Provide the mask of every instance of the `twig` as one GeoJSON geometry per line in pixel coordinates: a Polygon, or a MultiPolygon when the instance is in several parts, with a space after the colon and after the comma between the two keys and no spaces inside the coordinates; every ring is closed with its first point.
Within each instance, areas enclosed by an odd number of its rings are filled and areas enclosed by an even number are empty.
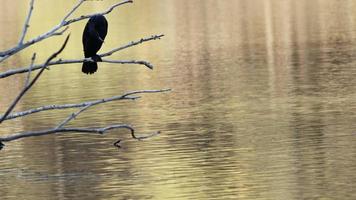
{"type": "Polygon", "coordinates": [[[149,69],[153,69],[153,65],[150,63],[146,61],[138,60],[112,60],[102,59],[102,62],[108,63],[123,64],[136,64],[143,65],[149,68],[149,69]]]}
{"type": "Polygon", "coordinates": [[[126,45],[116,48],[110,51],[99,55],[99,56],[104,57],[111,55],[116,52],[131,47],[142,43],[145,42],[152,40],[154,40],[161,39],[164,35],[165,34],[161,34],[159,35],[153,35],[149,37],[140,39],[141,40],[136,41],[132,41],[126,45]]]}
{"type": "Polygon", "coordinates": [[[61,35],[70,28],[68,27],[70,26],[66,26],[63,30],[53,33],[53,36],[56,36],[61,35]]]}
{"type": "MultiPolygon", "coordinates": [[[[100,104],[98,103],[91,103],[93,104],[89,104],[82,108],[78,111],[70,115],[62,122],[56,127],[59,128],[60,128],[64,126],[68,123],[73,119],[77,117],[78,115],[86,110],[91,107],[100,104]]],[[[135,99],[140,97],[129,97],[129,96],[134,94],[143,93],[142,91],[133,91],[135,92],[130,92],[123,95],[122,95],[120,99],[135,99]]],[[[144,93],[149,93],[162,92],[169,91],[169,89],[165,90],[145,90],[144,93]]],[[[102,103],[106,103],[103,101],[99,102],[102,103]]],[[[107,100],[106,102],[108,102],[107,100]]]]}
{"type": "Polygon", "coordinates": [[[82,108],[78,111],[74,113],[73,113],[56,127],[57,128],[61,128],[71,121],[71,120],[75,118],[81,113],[88,109],[89,107],[93,106],[93,104],[89,104],[91,105],[88,105],[82,108]]]}
{"type": "Polygon", "coordinates": [[[74,6],[71,11],[68,11],[70,12],[66,15],[65,16],[62,21],[61,24],[62,24],[76,11],[85,0],[79,0],[77,4],[77,5],[74,6]]]}
{"type": "Polygon", "coordinates": [[[56,57],[56,56],[62,52],[66,45],[68,41],[69,37],[69,35],[68,35],[65,40],[60,49],[56,52],[51,55],[47,60],[41,69],[36,75],[34,79],[22,89],[22,90],[9,107],[5,113],[0,119],[0,124],[2,123],[14,108],[23,96],[34,84],[38,79],[43,72],[46,67],[50,61],[56,57]]]}
{"type": "MultiPolygon", "coordinates": [[[[112,125],[100,128],[78,128],[74,127],[68,128],[56,128],[45,130],[36,131],[32,131],[14,134],[9,136],[0,137],[0,150],[5,145],[1,142],[8,142],[28,137],[40,136],[58,133],[72,132],[85,133],[90,133],[105,134],[107,131],[115,129],[125,129],[129,130],[133,139],[139,140],[143,140],[157,135],[161,133],[159,131],[145,136],[136,136],[134,128],[129,125],[125,124],[114,124],[116,125],[112,125]]],[[[115,142],[115,144],[120,142],[122,140],[118,140],[120,141],[115,142]]]]}
{"type": "Polygon", "coordinates": [[[56,133],[71,132],[92,133],[104,134],[106,132],[113,129],[118,129],[122,128],[130,130],[131,132],[132,137],[136,139],[140,137],[136,137],[134,133],[134,129],[130,126],[125,124],[117,124],[115,125],[111,125],[106,127],[100,128],[55,128],[46,130],[36,131],[32,131],[15,134],[8,136],[0,137],[0,142],[8,142],[19,139],[23,138],[37,136],[41,136],[56,133]]]}
{"type": "MultiPolygon", "coordinates": [[[[128,92],[122,95],[114,96],[107,98],[91,101],[84,102],[75,104],[52,105],[48,105],[20,112],[13,113],[7,116],[5,120],[15,119],[13,118],[21,117],[32,114],[44,111],[52,110],[56,110],[74,108],[79,108],[88,106],[92,106],[108,102],[120,100],[134,100],[140,97],[136,96],[132,96],[136,94],[153,93],[158,93],[171,91],[171,89],[162,89],[160,90],[141,90],[128,92]]],[[[1,118],[4,116],[0,116],[1,118]]]]}
{"type": "Polygon", "coordinates": [[[34,53],[31,59],[31,63],[29,69],[25,83],[25,86],[29,85],[30,77],[31,73],[34,63],[34,62],[36,58],[36,53],[34,53]]]}
{"type": "Polygon", "coordinates": [[[113,9],[119,6],[129,3],[133,3],[133,1],[131,0],[126,0],[115,4],[111,6],[106,10],[103,12],[87,15],[79,16],[81,17],[76,18],[66,21],[64,20],[62,21],[64,26],[65,26],[72,23],[85,19],[89,18],[95,15],[104,15],[108,14],[113,11],[113,9]]]}
{"type": "Polygon", "coordinates": [[[22,45],[26,34],[29,26],[29,22],[31,17],[34,6],[34,0],[31,0],[28,14],[26,18],[22,33],[22,35],[20,37],[18,44],[21,45],[22,45]]]}
{"type": "MultiPolygon", "coordinates": [[[[133,41],[129,43],[118,48],[116,48],[105,53],[98,55],[101,57],[106,57],[111,55],[114,53],[125,49],[142,43],[154,40],[159,39],[165,35],[161,34],[159,35],[155,35],[135,41],[133,41]]],[[[113,63],[126,64],[139,64],[144,65],[152,70],[153,66],[151,64],[145,61],[133,60],[130,61],[126,60],[109,60],[103,59],[102,63],[103,62],[113,63]]],[[[81,63],[85,61],[92,61],[91,58],[84,58],[86,59],[82,59],[64,60],[60,59],[55,61],[49,62],[47,66],[49,66],[63,64],[81,63]]],[[[28,72],[29,68],[30,67],[25,67],[21,68],[13,69],[0,73],[0,78],[5,78],[12,75],[22,73],[28,72]]],[[[44,64],[33,65],[32,71],[37,70],[42,68],[44,64]]]]}
{"type": "MultiPolygon", "coordinates": [[[[153,68],[153,65],[146,61],[140,60],[114,60],[102,59],[101,63],[102,62],[107,63],[126,64],[136,64],[143,65],[151,69],[153,68]]],[[[94,61],[90,58],[81,59],[65,60],[59,59],[59,60],[48,63],[47,67],[52,66],[67,64],[82,63],[85,61],[94,61]]],[[[25,67],[23,68],[19,68],[6,71],[2,73],[0,73],[0,78],[4,78],[17,74],[25,73],[29,71],[29,67],[25,67]]],[[[41,69],[44,65],[44,63],[40,64],[38,64],[33,66],[31,71],[35,71],[41,69]]]]}

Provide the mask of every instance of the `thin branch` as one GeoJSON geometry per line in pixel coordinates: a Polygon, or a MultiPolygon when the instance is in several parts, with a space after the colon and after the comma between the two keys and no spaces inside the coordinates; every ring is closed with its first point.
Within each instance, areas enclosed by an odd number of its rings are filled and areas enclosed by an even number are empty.
{"type": "Polygon", "coordinates": [[[76,118],[78,115],[86,110],[90,107],[94,105],[93,104],[89,104],[91,105],[88,105],[82,108],[78,111],[74,113],[73,113],[67,118],[57,126],[57,128],[61,128],[71,121],[71,120],[76,118]]]}
{"type": "MultiPolygon", "coordinates": [[[[56,127],[59,128],[60,128],[64,126],[70,122],[71,120],[75,119],[78,115],[91,107],[99,104],[102,103],[109,102],[107,101],[100,101],[100,103],[95,103],[89,104],[86,106],[82,108],[78,111],[70,115],[62,122],[56,127]]],[[[131,95],[135,94],[142,93],[142,91],[133,91],[135,92],[130,92],[123,95],[122,95],[120,99],[133,99],[133,100],[138,98],[140,97],[128,97],[131,95]]],[[[147,90],[143,92],[145,93],[152,93],[168,91],[169,89],[167,90],[147,90]]],[[[117,100],[119,100],[118,98],[117,100]]],[[[112,102],[112,99],[111,100],[112,102]]]]}
{"type": "Polygon", "coordinates": [[[31,0],[28,14],[26,18],[22,33],[21,37],[20,35],[19,43],[17,44],[22,45],[26,34],[29,27],[29,23],[32,13],[34,6],[34,0],[31,0]]]}
{"type": "Polygon", "coordinates": [[[72,23],[85,19],[89,18],[95,15],[104,15],[108,14],[113,11],[113,9],[119,6],[129,3],[133,3],[133,1],[131,0],[126,0],[115,4],[111,6],[106,10],[103,12],[87,15],[79,16],[81,17],[76,18],[66,21],[64,20],[62,21],[64,26],[65,26],[72,23]]]}
{"type": "Polygon", "coordinates": [[[113,125],[101,128],[55,128],[46,130],[36,131],[32,131],[20,133],[8,136],[0,137],[0,142],[8,142],[19,139],[23,138],[37,136],[41,136],[56,133],[71,132],[92,133],[104,134],[106,132],[113,129],[118,129],[122,128],[130,130],[132,135],[136,137],[134,134],[134,130],[131,126],[124,124],[116,124],[118,125],[113,125]]]}
{"type": "MultiPolygon", "coordinates": [[[[171,91],[171,89],[162,89],[160,90],[141,90],[128,92],[122,95],[114,96],[107,98],[100,99],[92,101],[90,101],[74,104],[53,105],[48,105],[20,112],[13,113],[7,116],[5,120],[15,119],[13,118],[21,117],[32,114],[44,111],[53,110],[67,109],[74,108],[79,108],[88,106],[92,106],[108,102],[122,100],[134,100],[140,97],[138,96],[132,96],[136,94],[153,93],[158,93],[171,91]]],[[[4,116],[0,116],[1,118],[4,116]]]]}
{"type": "Polygon", "coordinates": [[[53,36],[61,35],[70,28],[68,27],[70,26],[66,26],[63,30],[53,33],[53,36]]]}
{"type": "Polygon", "coordinates": [[[140,39],[141,40],[136,41],[132,41],[129,43],[125,45],[114,49],[110,51],[99,55],[99,56],[104,57],[109,56],[118,51],[120,51],[133,46],[149,41],[154,40],[161,39],[164,35],[165,34],[161,34],[159,35],[153,35],[149,37],[140,39]]]}
{"type": "Polygon", "coordinates": [[[60,49],[56,52],[51,55],[47,60],[41,70],[37,73],[35,77],[30,83],[26,85],[8,108],[4,115],[0,118],[0,124],[2,123],[14,108],[27,91],[31,88],[41,75],[46,67],[50,61],[56,57],[56,56],[62,52],[66,45],[68,41],[69,37],[69,35],[68,35],[65,40],[60,49]]]}
{"type": "MultiPolygon", "coordinates": [[[[58,133],[72,132],[85,133],[89,133],[104,134],[108,131],[115,129],[125,129],[129,130],[133,139],[139,140],[143,140],[157,135],[161,133],[159,132],[158,132],[144,136],[136,136],[134,128],[129,125],[125,124],[114,124],[116,125],[112,125],[100,128],[78,128],[74,127],[68,128],[56,128],[44,130],[36,131],[32,131],[14,134],[8,136],[0,137],[0,149],[5,145],[1,142],[8,142],[19,139],[29,137],[40,136],[58,133]]],[[[117,144],[120,140],[116,142],[117,144]]]]}
{"type": "Polygon", "coordinates": [[[27,76],[25,83],[25,86],[29,85],[30,77],[33,66],[36,58],[36,53],[34,53],[31,59],[31,62],[29,70],[27,76]]]}
{"type": "Polygon", "coordinates": [[[140,60],[112,60],[102,59],[102,62],[108,63],[123,64],[136,64],[143,65],[149,68],[149,69],[153,69],[153,65],[150,63],[146,61],[140,60]]]}
{"type": "Polygon", "coordinates": [[[158,131],[147,135],[139,136],[134,135],[136,134],[132,134],[132,136],[134,139],[141,140],[147,139],[155,136],[161,134],[161,131],[158,131]]]}
{"type": "MultiPolygon", "coordinates": [[[[126,64],[134,64],[143,65],[151,69],[153,68],[153,65],[146,61],[140,60],[114,60],[102,59],[101,63],[102,62],[107,63],[126,64]]],[[[56,66],[66,64],[82,63],[85,61],[94,61],[90,58],[84,58],[86,59],[82,59],[64,60],[60,59],[56,61],[51,61],[53,62],[48,63],[47,67],[52,66],[56,66]]],[[[3,78],[4,78],[17,74],[25,73],[29,71],[29,67],[26,67],[22,68],[12,69],[2,73],[0,73],[0,79],[3,78]]],[[[40,69],[43,68],[44,64],[43,62],[42,64],[38,64],[33,66],[31,71],[35,71],[40,69]]]]}
{"type": "MultiPolygon", "coordinates": [[[[135,41],[133,41],[127,44],[109,51],[105,53],[98,55],[101,57],[106,57],[111,55],[114,53],[125,49],[142,43],[154,40],[159,39],[165,35],[161,34],[159,35],[155,35],[135,41]]],[[[152,70],[153,66],[151,64],[145,61],[137,61],[133,60],[129,61],[121,60],[114,60],[116,61],[103,59],[102,63],[103,62],[111,63],[128,64],[139,64],[144,65],[152,70]]],[[[86,58],[84,59],[63,60],[61,59],[54,61],[50,62],[47,66],[57,65],[64,64],[81,63],[85,61],[92,61],[92,59],[90,58],[86,58]]],[[[29,68],[30,67],[25,67],[23,68],[12,69],[1,73],[0,74],[0,78],[5,78],[12,75],[22,73],[28,72],[29,68]]],[[[34,65],[32,69],[33,71],[36,70],[40,69],[43,67],[44,63],[42,64],[34,65]]]]}
{"type": "Polygon", "coordinates": [[[70,12],[66,15],[65,16],[63,19],[61,24],[62,24],[76,11],[85,0],[79,0],[77,4],[77,5],[74,6],[71,11],[68,11],[70,12]]]}

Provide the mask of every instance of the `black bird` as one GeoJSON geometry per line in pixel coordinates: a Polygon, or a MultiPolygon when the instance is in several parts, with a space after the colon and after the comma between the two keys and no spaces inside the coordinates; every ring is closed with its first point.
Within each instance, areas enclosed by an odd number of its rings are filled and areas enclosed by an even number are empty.
{"type": "Polygon", "coordinates": [[[97,53],[101,47],[107,34],[108,24],[106,18],[102,15],[95,15],[90,18],[85,27],[83,33],[82,40],[85,58],[92,58],[95,62],[84,62],[82,68],[82,72],[87,74],[91,74],[96,72],[98,67],[96,62],[100,61],[102,61],[100,57],[97,53]]]}

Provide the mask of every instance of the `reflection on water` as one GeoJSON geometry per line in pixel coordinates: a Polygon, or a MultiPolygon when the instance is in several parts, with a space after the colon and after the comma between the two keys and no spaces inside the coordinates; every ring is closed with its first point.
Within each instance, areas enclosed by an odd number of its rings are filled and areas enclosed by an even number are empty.
{"type": "MultiPolygon", "coordinates": [[[[113,56],[118,59],[147,59],[157,66],[153,71],[137,66],[119,66],[100,63],[99,72],[93,76],[85,76],[80,71],[80,65],[70,65],[51,68],[27,96],[18,109],[55,103],[71,103],[119,94],[127,90],[165,88],[169,87],[175,90],[169,94],[152,94],[134,102],[115,102],[91,110],[74,121],[76,126],[102,126],[117,122],[130,123],[143,133],[158,130],[162,131],[162,135],[143,142],[127,140],[119,151],[111,146],[117,137],[130,138],[126,131],[114,131],[105,136],[93,136],[72,134],[25,139],[8,144],[0,154],[0,192],[2,199],[224,199],[355,199],[356,161],[355,124],[356,100],[356,67],[356,24],[356,4],[351,0],[340,1],[280,0],[271,1],[257,0],[198,0],[194,1],[182,0],[146,0],[122,8],[109,16],[109,33],[102,52],[140,37],[158,33],[167,34],[164,39],[125,51],[113,56]]],[[[74,2],[51,2],[38,0],[30,33],[31,37],[41,33],[55,24],[74,2]]],[[[2,124],[0,135],[18,131],[47,128],[61,121],[70,111],[45,113],[2,124]]],[[[1,45],[1,50],[16,42],[17,36],[8,30],[20,31],[25,12],[1,12],[1,24],[12,22],[6,30],[0,26],[1,45]]],[[[47,46],[59,46],[63,38],[54,38],[28,50],[19,56],[7,62],[3,69],[28,63],[33,51],[37,50],[41,60],[51,53],[47,46]]],[[[22,76],[10,77],[12,85],[0,79],[0,111],[9,103],[23,83],[22,76]]],[[[66,59],[82,56],[80,38],[84,22],[70,27],[71,39],[63,55],[66,59]]],[[[103,9],[115,1],[89,2],[82,12],[103,9]]],[[[12,5],[18,2],[6,0],[1,6],[1,10],[15,9],[12,5]]],[[[26,10],[25,3],[19,9],[26,10]]]]}

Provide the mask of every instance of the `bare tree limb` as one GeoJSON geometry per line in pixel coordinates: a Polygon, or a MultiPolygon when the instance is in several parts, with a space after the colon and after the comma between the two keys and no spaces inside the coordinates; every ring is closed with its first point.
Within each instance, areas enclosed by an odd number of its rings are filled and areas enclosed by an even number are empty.
{"type": "MultiPolygon", "coordinates": [[[[128,92],[122,95],[114,96],[107,98],[100,99],[92,101],[90,101],[74,104],[53,105],[48,105],[20,112],[12,113],[11,114],[7,116],[5,120],[8,120],[40,112],[51,110],[58,110],[62,109],[79,108],[88,106],[92,106],[108,102],[122,100],[134,100],[140,98],[139,96],[132,96],[137,94],[152,93],[158,93],[171,91],[171,89],[162,89],[160,90],[141,90],[128,92]]],[[[0,115],[1,119],[2,118],[4,117],[0,115]]]]}
{"type": "Polygon", "coordinates": [[[110,51],[99,55],[99,56],[104,57],[109,56],[118,51],[120,51],[127,48],[143,43],[148,41],[153,40],[162,39],[160,38],[164,36],[164,34],[159,34],[161,35],[153,35],[149,37],[140,39],[141,40],[136,41],[132,41],[129,43],[125,45],[114,49],[110,51]]]}
{"type": "Polygon", "coordinates": [[[64,24],[65,21],[78,9],[85,0],[79,0],[77,4],[77,5],[74,6],[71,11],[68,11],[70,12],[66,15],[65,16],[62,21],[61,24],[64,24]]]}
{"type": "MultiPolygon", "coordinates": [[[[101,57],[106,57],[111,55],[116,52],[120,51],[133,46],[146,42],[159,39],[165,35],[161,34],[159,35],[154,35],[149,37],[143,38],[139,40],[130,42],[129,43],[118,48],[116,48],[105,53],[98,55],[101,57]]],[[[109,60],[103,59],[102,62],[112,63],[123,64],[137,64],[144,65],[152,70],[153,66],[151,64],[145,61],[127,60],[109,60]]],[[[63,64],[81,63],[85,61],[92,61],[92,59],[90,58],[84,58],[82,59],[65,60],[61,59],[55,61],[49,62],[47,66],[49,66],[63,64]]],[[[10,70],[0,73],[0,78],[5,78],[12,75],[22,73],[28,72],[29,71],[29,67],[24,67],[22,68],[10,69],[10,70]]],[[[42,68],[44,64],[45,63],[41,64],[38,64],[33,66],[32,70],[34,71],[42,68]]]]}
{"type": "Polygon", "coordinates": [[[126,129],[130,130],[132,138],[139,140],[148,139],[146,138],[152,137],[160,133],[161,132],[159,132],[145,136],[137,136],[136,137],[134,128],[129,125],[123,124],[115,124],[117,125],[112,125],[100,128],[75,128],[77,127],[71,128],[55,128],[46,130],[36,131],[32,131],[14,134],[9,136],[0,137],[0,147],[3,141],[4,142],[8,142],[19,139],[29,137],[40,136],[52,134],[57,133],[71,132],[90,133],[105,134],[107,131],[115,129],[126,129]]]}
{"type": "Polygon", "coordinates": [[[82,108],[78,111],[74,113],[73,113],[56,127],[56,128],[60,129],[58,128],[61,128],[71,121],[72,119],[76,118],[79,114],[83,112],[92,106],[93,104],[89,105],[88,105],[82,108]]]}
{"type": "MultiPolygon", "coordinates": [[[[57,126],[57,128],[61,128],[62,127],[68,123],[73,119],[77,117],[78,115],[86,110],[91,107],[100,104],[98,103],[96,104],[89,104],[82,108],[78,111],[70,115],[62,122],[57,126]]],[[[127,93],[121,96],[122,98],[120,99],[125,99],[129,98],[133,99],[140,98],[138,97],[128,97],[131,95],[135,94],[142,93],[142,91],[137,91],[133,92],[127,93]]],[[[169,89],[165,90],[145,90],[144,93],[162,92],[168,91],[169,89]]],[[[101,101],[100,103],[106,103],[102,101],[101,101]]],[[[107,100],[106,102],[108,102],[107,100]]]]}
{"type": "Polygon", "coordinates": [[[55,32],[54,34],[53,32],[53,36],[59,36],[63,34],[63,33],[69,29],[69,26],[67,26],[63,28],[63,30],[55,32]]]}
{"type": "Polygon", "coordinates": [[[34,6],[34,0],[31,0],[28,14],[26,18],[22,33],[21,37],[20,35],[19,43],[17,44],[22,45],[26,34],[29,27],[29,23],[32,13],[34,6]]]}
{"type": "Polygon", "coordinates": [[[25,83],[25,86],[29,85],[30,77],[32,70],[36,57],[36,53],[34,53],[31,59],[31,62],[29,70],[27,76],[25,83]]]}
{"type": "MultiPolygon", "coordinates": [[[[104,15],[108,14],[113,11],[113,9],[119,6],[129,3],[133,3],[133,1],[131,0],[126,0],[124,1],[123,1],[119,3],[117,3],[111,6],[106,10],[103,12],[87,15],[84,15],[77,18],[72,19],[67,21],[63,20],[62,22],[64,26],[65,26],[72,23],[85,19],[89,18],[95,15],[104,15]]],[[[85,1],[87,0],[83,0],[85,1]]]]}
{"type": "Polygon", "coordinates": [[[30,46],[47,38],[57,35],[61,34],[61,32],[57,32],[57,31],[66,26],[75,22],[83,20],[99,14],[105,15],[109,13],[115,8],[122,5],[134,2],[131,0],[125,0],[119,3],[115,4],[111,6],[105,11],[100,13],[96,13],[88,15],[86,15],[76,18],[68,20],[69,16],[73,14],[83,2],[87,1],[85,0],[80,0],[65,16],[60,22],[60,23],[55,26],[51,29],[45,33],[42,34],[37,37],[30,40],[24,43],[18,44],[18,45],[3,52],[0,52],[0,63],[16,53],[30,46]]]}
{"type": "MultiPolygon", "coordinates": [[[[78,112],[73,113],[56,127],[51,129],[45,130],[24,132],[2,137],[0,137],[0,151],[4,145],[2,142],[8,142],[19,139],[29,137],[37,136],[41,136],[51,134],[67,132],[93,133],[103,134],[107,131],[114,129],[118,129],[122,128],[130,130],[132,138],[139,140],[146,139],[160,134],[160,131],[144,136],[136,136],[134,128],[129,125],[124,124],[120,124],[112,125],[101,128],[63,128],[67,123],[92,106],[111,101],[122,99],[136,99],[139,97],[129,97],[135,94],[146,93],[150,93],[163,92],[170,91],[170,89],[164,90],[150,90],[134,91],[126,93],[123,95],[95,101],[90,102],[86,105],[80,104],[72,104],[71,106],[79,107],[83,107],[78,112]]],[[[115,146],[120,147],[119,144],[122,140],[119,140],[114,143],[115,146]]],[[[69,108],[67,104],[67,108],[69,108]]],[[[51,107],[46,107],[49,108],[51,107]]]]}
{"type": "Polygon", "coordinates": [[[65,40],[60,49],[56,52],[51,55],[47,60],[42,68],[36,75],[32,81],[23,88],[19,94],[11,104],[5,113],[0,119],[0,124],[2,123],[14,108],[27,91],[31,88],[38,79],[43,72],[45,68],[51,60],[55,58],[56,56],[62,52],[66,45],[68,41],[69,37],[69,35],[68,35],[65,40]]]}
{"type": "Polygon", "coordinates": [[[153,65],[150,63],[146,61],[140,60],[111,60],[103,59],[102,62],[108,63],[123,64],[134,64],[143,65],[149,68],[149,69],[153,69],[153,65]]]}
{"type": "MultiPolygon", "coordinates": [[[[153,69],[153,65],[150,63],[146,61],[140,60],[115,60],[101,59],[103,60],[99,62],[107,63],[126,64],[134,64],[143,65],[149,68],[149,69],[153,69]]],[[[81,59],[65,60],[60,59],[56,61],[51,61],[53,62],[48,63],[46,67],[59,65],[66,64],[82,63],[85,61],[94,61],[90,58],[85,58],[81,59]]],[[[30,67],[26,67],[24,68],[12,69],[2,73],[0,73],[0,78],[4,78],[17,74],[25,73],[29,71],[30,67]]],[[[44,65],[46,63],[41,63],[43,64],[38,64],[33,66],[31,71],[35,71],[41,69],[44,65]]]]}

